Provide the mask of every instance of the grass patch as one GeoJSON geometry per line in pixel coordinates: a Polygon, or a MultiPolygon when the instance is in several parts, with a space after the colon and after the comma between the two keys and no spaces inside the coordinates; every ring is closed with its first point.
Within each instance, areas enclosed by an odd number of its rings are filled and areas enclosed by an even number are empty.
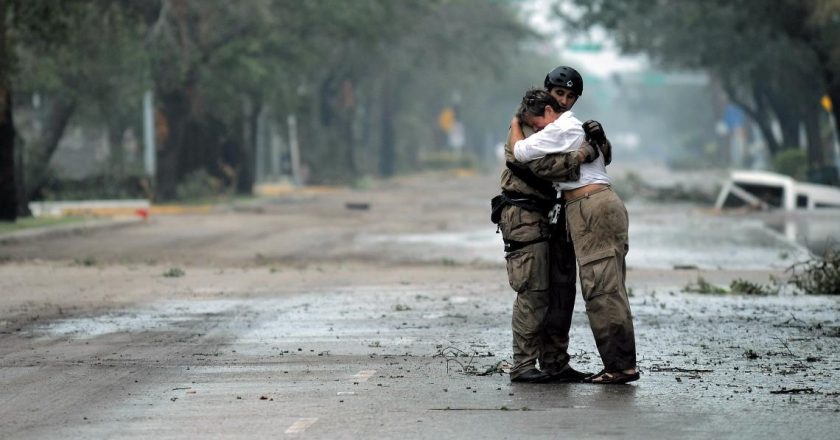
{"type": "Polygon", "coordinates": [[[181,269],[176,267],[172,267],[165,272],[163,274],[164,277],[171,277],[175,278],[184,276],[185,275],[185,271],[181,269]]]}
{"type": "Polygon", "coordinates": [[[753,283],[739,278],[732,281],[730,285],[730,289],[731,293],[748,295],[765,296],[771,295],[777,292],[770,287],[755,283],[753,283]]]}
{"type": "Polygon", "coordinates": [[[0,222],[0,234],[21,230],[67,224],[77,223],[85,220],[84,217],[28,217],[24,218],[20,218],[14,222],[0,222]]]}
{"type": "Polygon", "coordinates": [[[696,282],[691,282],[682,289],[682,292],[719,295],[734,294],[746,295],[763,296],[778,294],[779,286],[774,289],[772,286],[767,286],[755,283],[739,278],[732,281],[728,288],[717,286],[705,280],[702,276],[698,276],[696,282]]]}
{"type": "Polygon", "coordinates": [[[730,292],[727,289],[716,286],[710,283],[701,276],[698,276],[696,283],[690,283],[685,286],[682,290],[682,292],[694,293],[707,294],[726,294],[730,292]]]}

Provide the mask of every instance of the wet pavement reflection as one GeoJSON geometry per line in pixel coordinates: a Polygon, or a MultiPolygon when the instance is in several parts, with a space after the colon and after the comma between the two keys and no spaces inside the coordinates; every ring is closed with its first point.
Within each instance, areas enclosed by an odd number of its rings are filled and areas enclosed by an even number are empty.
{"type": "MultiPolygon", "coordinates": [[[[629,204],[628,208],[630,219],[630,250],[627,260],[629,268],[649,268],[668,269],[676,267],[692,267],[702,269],[736,269],[740,270],[769,269],[785,269],[795,262],[810,258],[809,249],[768,226],[768,218],[720,215],[693,205],[669,205],[629,204]]],[[[480,263],[504,263],[501,235],[495,233],[495,226],[488,222],[461,232],[448,231],[444,232],[401,234],[360,234],[355,241],[359,249],[377,248],[405,261],[480,263]]]]}

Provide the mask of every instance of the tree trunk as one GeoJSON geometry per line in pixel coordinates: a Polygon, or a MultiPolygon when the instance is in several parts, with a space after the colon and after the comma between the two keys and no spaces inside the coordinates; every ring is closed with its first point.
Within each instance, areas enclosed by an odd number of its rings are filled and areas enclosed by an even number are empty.
{"type": "Polygon", "coordinates": [[[789,95],[781,97],[777,95],[772,91],[766,91],[767,100],[775,113],[780,126],[782,135],[781,146],[782,150],[787,149],[800,147],[800,123],[802,119],[801,104],[797,102],[793,102],[794,99],[802,99],[797,97],[793,97],[789,95]]]}
{"type": "MultiPolygon", "coordinates": [[[[0,221],[15,221],[18,213],[18,195],[15,165],[15,133],[12,115],[12,102],[10,90],[0,84],[0,221]]],[[[9,83],[1,79],[1,83],[9,83]]]]}
{"type": "Polygon", "coordinates": [[[821,44],[826,40],[817,38],[812,35],[806,35],[804,39],[805,43],[810,46],[816,55],[821,74],[826,88],[826,92],[832,103],[832,117],[834,121],[835,132],[838,142],[840,142],[840,76],[836,70],[836,63],[832,63],[831,51],[835,49],[833,44],[821,44]]]}
{"type": "Polygon", "coordinates": [[[19,140],[16,140],[17,145],[15,149],[15,174],[17,190],[17,201],[18,207],[17,211],[18,217],[31,217],[32,214],[29,208],[27,189],[27,182],[25,176],[26,163],[25,158],[24,149],[19,140]]]}
{"type": "Polygon", "coordinates": [[[771,156],[773,156],[782,149],[773,133],[770,122],[766,104],[761,92],[758,87],[752,87],[752,94],[755,107],[750,106],[747,102],[739,98],[732,86],[724,82],[722,85],[730,100],[744,110],[747,114],[756,124],[766,144],[771,156]]]}
{"type": "Polygon", "coordinates": [[[183,89],[167,91],[159,91],[156,95],[160,97],[160,106],[158,116],[156,132],[157,139],[155,193],[155,200],[174,200],[177,195],[178,174],[185,131],[190,108],[188,99],[183,89]]]}
{"type": "Polygon", "coordinates": [[[338,103],[339,109],[339,127],[341,138],[344,143],[346,168],[352,178],[358,177],[358,168],[356,162],[356,136],[354,130],[355,111],[354,84],[351,80],[346,79],[342,82],[341,89],[341,98],[338,103]]]}
{"type": "Polygon", "coordinates": [[[116,121],[116,117],[107,122],[107,136],[109,152],[110,174],[118,180],[123,179],[125,172],[125,150],[123,144],[123,136],[125,129],[122,124],[116,121]]]}
{"type": "Polygon", "coordinates": [[[838,142],[840,142],[840,81],[838,84],[828,87],[827,93],[832,103],[832,108],[831,117],[833,118],[835,130],[834,133],[836,137],[838,142]]]}
{"type": "Polygon", "coordinates": [[[812,106],[807,109],[803,115],[803,122],[805,130],[807,143],[806,147],[807,153],[808,166],[810,170],[820,169],[826,163],[825,158],[825,149],[820,131],[820,109],[816,106],[812,106]]]}
{"type": "Polygon", "coordinates": [[[56,151],[71,117],[75,112],[77,104],[75,100],[67,100],[63,98],[55,98],[44,125],[43,137],[32,143],[32,148],[27,155],[28,162],[26,179],[29,186],[27,190],[28,199],[32,200],[39,196],[47,178],[50,160],[56,151]]]}
{"type": "Polygon", "coordinates": [[[15,134],[12,110],[12,96],[9,77],[9,63],[6,45],[6,21],[8,5],[6,0],[0,0],[0,221],[16,221],[18,211],[18,194],[15,164],[15,134]]]}
{"type": "Polygon", "coordinates": [[[252,97],[248,99],[249,104],[244,106],[243,116],[245,120],[246,127],[243,131],[243,138],[240,143],[239,166],[239,172],[237,177],[236,190],[238,194],[252,194],[255,177],[255,157],[259,133],[258,130],[258,123],[262,110],[263,103],[257,98],[252,97]]]}
{"type": "Polygon", "coordinates": [[[385,78],[382,83],[381,108],[381,145],[380,174],[385,177],[389,177],[394,175],[396,170],[396,149],[394,131],[394,115],[396,106],[390,78],[385,78]]]}

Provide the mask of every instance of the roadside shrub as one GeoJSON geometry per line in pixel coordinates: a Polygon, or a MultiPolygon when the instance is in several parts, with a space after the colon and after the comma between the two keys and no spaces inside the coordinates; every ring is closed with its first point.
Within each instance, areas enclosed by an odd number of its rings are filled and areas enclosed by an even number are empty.
{"type": "Polygon", "coordinates": [[[789,176],[798,180],[806,180],[807,176],[807,158],[804,150],[797,148],[792,148],[781,151],[773,158],[774,169],[778,172],[789,176]]]}
{"type": "Polygon", "coordinates": [[[823,294],[840,295],[840,251],[833,249],[828,249],[822,257],[816,257],[801,263],[794,264],[788,269],[792,274],[788,282],[804,293],[813,294],[823,294]]]}
{"type": "Polygon", "coordinates": [[[224,191],[224,184],[220,179],[213,176],[203,169],[199,169],[186,175],[176,189],[176,197],[180,200],[201,199],[221,195],[224,191]]]}
{"type": "Polygon", "coordinates": [[[101,174],[86,177],[79,179],[61,178],[54,176],[49,177],[39,193],[35,196],[33,200],[79,200],[102,199],[140,199],[149,197],[147,177],[141,175],[129,176],[119,178],[112,176],[101,174]]]}

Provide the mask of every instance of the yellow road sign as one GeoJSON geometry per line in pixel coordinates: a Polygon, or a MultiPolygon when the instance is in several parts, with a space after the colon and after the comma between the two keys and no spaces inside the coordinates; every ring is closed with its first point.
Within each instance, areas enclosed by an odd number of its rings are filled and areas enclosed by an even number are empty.
{"type": "Polygon", "coordinates": [[[450,107],[446,107],[440,114],[438,120],[438,124],[441,129],[442,130],[447,133],[451,132],[456,122],[455,111],[450,107]]]}

